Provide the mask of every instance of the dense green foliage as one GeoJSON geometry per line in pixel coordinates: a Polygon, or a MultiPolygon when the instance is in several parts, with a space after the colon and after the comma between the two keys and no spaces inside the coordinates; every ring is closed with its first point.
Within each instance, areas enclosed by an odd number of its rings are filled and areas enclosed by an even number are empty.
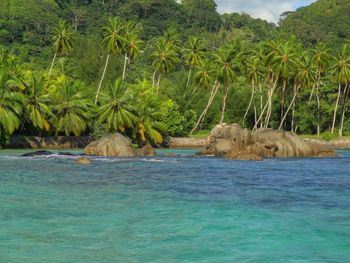
{"type": "Polygon", "coordinates": [[[350,2],[347,0],[320,0],[308,6],[301,8],[294,12],[286,12],[283,16],[284,18],[280,24],[282,32],[295,35],[306,45],[314,45],[320,42],[324,42],[334,47],[339,47],[350,38],[350,29],[349,25],[350,23],[350,2]]]}
{"type": "MultiPolygon", "coordinates": [[[[350,131],[350,123],[348,117],[348,99],[350,76],[350,51],[344,43],[348,36],[347,29],[341,25],[348,17],[335,5],[331,13],[337,16],[337,26],[325,19],[320,22],[308,12],[320,12],[329,1],[321,0],[312,6],[287,15],[279,27],[260,19],[254,19],[246,14],[217,14],[215,1],[209,0],[183,1],[181,5],[174,0],[122,0],[118,1],[76,0],[59,1],[49,0],[3,0],[0,5],[0,140],[4,143],[12,134],[29,135],[79,135],[90,134],[97,137],[110,132],[118,131],[126,134],[142,145],[147,143],[160,144],[166,135],[183,136],[201,129],[210,129],[217,123],[236,122],[251,129],[262,127],[282,128],[298,132],[311,134],[329,131],[333,136],[337,128],[340,135],[350,131]],[[328,32],[317,39],[308,32],[328,32]],[[313,26],[305,31],[298,22],[313,26]],[[339,50],[328,49],[334,45],[343,47],[339,50]],[[327,46],[317,42],[326,42],[332,44],[327,46]],[[290,37],[291,32],[298,37],[290,37]]],[[[344,9],[349,5],[344,2],[344,9]]]]}

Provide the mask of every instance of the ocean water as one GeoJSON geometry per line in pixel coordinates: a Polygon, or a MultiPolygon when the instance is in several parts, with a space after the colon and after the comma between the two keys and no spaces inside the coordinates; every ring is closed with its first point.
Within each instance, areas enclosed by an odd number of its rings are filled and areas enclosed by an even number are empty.
{"type": "Polygon", "coordinates": [[[53,156],[49,157],[21,158],[21,151],[0,151],[0,263],[25,262],[72,262],[76,263],[123,262],[277,262],[336,262],[343,263],[350,262],[350,151],[339,151],[339,157],[320,159],[270,159],[259,162],[230,161],[209,157],[192,157],[193,151],[172,151],[181,156],[171,158],[164,156],[145,158],[93,158],[93,164],[86,166],[73,164],[74,157],[53,156]]]}

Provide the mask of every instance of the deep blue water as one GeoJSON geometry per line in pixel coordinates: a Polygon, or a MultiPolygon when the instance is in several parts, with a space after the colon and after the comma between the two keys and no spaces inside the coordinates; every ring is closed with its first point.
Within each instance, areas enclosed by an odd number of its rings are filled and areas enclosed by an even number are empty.
{"type": "Polygon", "coordinates": [[[172,158],[166,157],[111,159],[94,157],[92,165],[85,166],[74,164],[72,158],[53,157],[49,158],[19,158],[21,151],[1,151],[0,156],[0,262],[85,262],[268,262],[340,262],[350,262],[350,151],[339,151],[339,157],[320,159],[270,159],[259,162],[229,161],[210,157],[191,157],[187,151],[175,152],[184,156],[172,158]]]}

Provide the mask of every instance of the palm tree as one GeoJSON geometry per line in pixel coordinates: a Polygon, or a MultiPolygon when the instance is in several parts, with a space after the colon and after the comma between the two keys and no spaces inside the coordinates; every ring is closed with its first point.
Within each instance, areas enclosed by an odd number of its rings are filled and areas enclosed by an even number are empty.
{"type": "Polygon", "coordinates": [[[335,80],[338,84],[338,94],[335,107],[331,132],[334,133],[335,124],[336,120],[336,116],[338,109],[340,98],[342,91],[342,86],[344,86],[342,106],[341,113],[342,117],[341,118],[341,126],[339,130],[339,135],[342,136],[343,132],[343,127],[345,116],[345,106],[349,91],[350,75],[350,56],[348,52],[348,46],[345,44],[335,59],[335,62],[331,68],[335,80]]]}
{"type": "Polygon", "coordinates": [[[297,57],[296,56],[294,39],[293,38],[286,42],[271,42],[269,45],[272,50],[267,57],[267,61],[273,72],[275,76],[278,76],[277,81],[279,78],[282,82],[281,97],[281,119],[283,118],[284,114],[285,100],[285,96],[288,83],[290,79],[295,68],[296,62],[297,57]]]}
{"type": "Polygon", "coordinates": [[[42,130],[49,130],[50,126],[48,118],[53,116],[48,104],[50,102],[49,97],[46,88],[46,83],[43,77],[40,73],[29,72],[25,78],[21,81],[25,89],[24,94],[23,109],[24,117],[23,126],[26,121],[30,121],[33,126],[42,130]]]}
{"type": "Polygon", "coordinates": [[[221,113],[220,124],[224,123],[223,122],[226,109],[227,100],[229,89],[233,82],[235,77],[235,74],[238,68],[237,64],[237,60],[240,54],[239,53],[238,45],[237,44],[233,46],[219,48],[214,54],[214,61],[218,77],[218,81],[222,84],[224,89],[223,94],[223,100],[221,113]]]}
{"type": "MultiPolygon", "coordinates": [[[[255,55],[254,55],[247,59],[247,60],[245,64],[245,69],[247,77],[251,84],[251,95],[249,103],[243,118],[243,125],[251,107],[257,91],[256,90],[257,86],[261,87],[260,83],[259,83],[262,76],[262,74],[261,61],[259,57],[255,55]]],[[[255,123],[257,122],[257,113],[256,106],[254,103],[255,123]]],[[[262,94],[260,94],[261,98],[262,100],[262,94]]],[[[262,101],[261,103],[261,108],[262,106],[262,101]]]]}
{"type": "Polygon", "coordinates": [[[21,120],[20,121],[22,110],[21,104],[23,100],[23,96],[19,93],[13,90],[13,80],[11,77],[9,72],[2,70],[0,73],[0,142],[4,140],[5,137],[12,134],[15,130],[19,128],[21,120]]]}
{"type": "Polygon", "coordinates": [[[132,59],[134,59],[140,52],[140,46],[142,45],[143,41],[139,38],[138,33],[139,33],[136,29],[136,24],[132,23],[129,23],[126,30],[127,31],[126,33],[124,47],[124,63],[122,79],[124,80],[126,76],[127,70],[127,68],[130,64],[132,59]]]}
{"type": "Polygon", "coordinates": [[[204,47],[202,41],[197,37],[191,37],[189,40],[188,47],[184,49],[183,50],[184,57],[186,65],[189,67],[188,77],[187,78],[186,86],[187,88],[189,84],[191,79],[193,68],[199,65],[204,57],[205,53],[204,47]]]}
{"type": "Polygon", "coordinates": [[[159,90],[160,82],[162,74],[164,74],[170,72],[175,66],[179,61],[177,53],[174,49],[173,46],[165,42],[161,41],[157,46],[156,50],[153,52],[151,56],[153,61],[152,65],[154,66],[155,70],[153,76],[153,88],[155,85],[155,77],[158,72],[158,76],[156,94],[158,94],[159,90]]]}
{"type": "Polygon", "coordinates": [[[66,136],[73,134],[76,136],[78,136],[86,130],[87,126],[87,122],[91,116],[91,109],[93,105],[88,97],[84,86],[81,82],[77,81],[65,81],[60,84],[56,89],[53,95],[52,100],[54,104],[52,108],[52,111],[54,115],[53,121],[56,126],[56,133],[60,132],[64,132],[66,136]]]}
{"type": "Polygon", "coordinates": [[[212,68],[212,63],[208,61],[203,61],[199,67],[198,67],[197,71],[194,76],[194,78],[196,82],[198,87],[205,88],[212,86],[211,92],[206,106],[205,108],[199,117],[195,125],[192,130],[191,129],[190,135],[192,135],[194,131],[198,128],[199,124],[203,121],[206,115],[208,110],[212,103],[220,86],[220,82],[219,84],[217,80],[213,81],[215,76],[214,77],[215,72],[212,68]]]}
{"type": "Polygon", "coordinates": [[[55,53],[52,61],[48,75],[49,80],[50,78],[54,64],[58,54],[65,53],[67,53],[72,50],[73,44],[72,42],[74,38],[74,34],[71,28],[66,21],[65,21],[60,20],[59,23],[58,27],[54,28],[54,32],[55,34],[53,37],[55,53]]]}
{"type": "Polygon", "coordinates": [[[136,131],[139,137],[140,143],[141,145],[145,145],[147,142],[147,138],[152,142],[156,144],[161,144],[163,141],[163,135],[166,131],[167,128],[165,124],[160,121],[163,119],[163,114],[161,111],[160,102],[157,96],[153,92],[153,87],[145,80],[137,85],[136,93],[134,96],[137,100],[135,111],[138,118],[137,119],[136,131]]]}
{"type": "Polygon", "coordinates": [[[109,85],[108,93],[101,93],[100,102],[101,105],[97,112],[100,117],[98,118],[98,122],[102,124],[106,123],[109,130],[124,132],[127,128],[131,128],[136,124],[137,118],[132,112],[130,105],[132,105],[133,94],[123,85],[122,79],[117,79],[113,84],[109,85]]]}
{"type": "Polygon", "coordinates": [[[119,17],[109,18],[109,25],[105,27],[102,28],[104,32],[104,35],[103,44],[107,50],[108,55],[107,53],[105,64],[102,75],[100,80],[95,99],[95,105],[97,102],[101,87],[105,76],[109,61],[111,55],[121,54],[123,52],[123,48],[125,44],[125,35],[124,37],[126,25],[125,24],[119,17]]]}
{"type": "MultiPolygon", "coordinates": [[[[279,127],[279,129],[281,129],[290,110],[293,106],[293,116],[294,118],[294,112],[295,102],[299,91],[301,87],[308,88],[312,87],[313,86],[315,73],[313,67],[312,61],[309,55],[310,54],[304,53],[300,61],[297,61],[297,67],[298,69],[295,77],[294,86],[294,94],[292,100],[282,118],[279,127]]],[[[293,118],[292,124],[292,130],[293,132],[294,122],[293,124],[294,120],[293,118]]]]}
{"type": "Polygon", "coordinates": [[[320,94],[321,80],[322,76],[325,72],[326,69],[329,62],[329,49],[323,44],[319,44],[315,48],[311,50],[311,51],[313,55],[312,61],[313,59],[314,66],[316,69],[316,73],[315,77],[316,81],[316,89],[317,109],[317,135],[320,136],[320,94]]]}

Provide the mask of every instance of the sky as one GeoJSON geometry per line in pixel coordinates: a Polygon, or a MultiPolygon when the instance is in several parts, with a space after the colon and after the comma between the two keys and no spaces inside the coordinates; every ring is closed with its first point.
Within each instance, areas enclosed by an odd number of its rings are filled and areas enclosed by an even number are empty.
{"type": "Polygon", "coordinates": [[[293,11],[299,7],[309,5],[316,0],[215,0],[218,6],[218,11],[221,13],[229,13],[236,12],[240,13],[243,12],[247,13],[253,17],[260,18],[276,23],[278,22],[280,14],[286,11],[293,11]]]}

